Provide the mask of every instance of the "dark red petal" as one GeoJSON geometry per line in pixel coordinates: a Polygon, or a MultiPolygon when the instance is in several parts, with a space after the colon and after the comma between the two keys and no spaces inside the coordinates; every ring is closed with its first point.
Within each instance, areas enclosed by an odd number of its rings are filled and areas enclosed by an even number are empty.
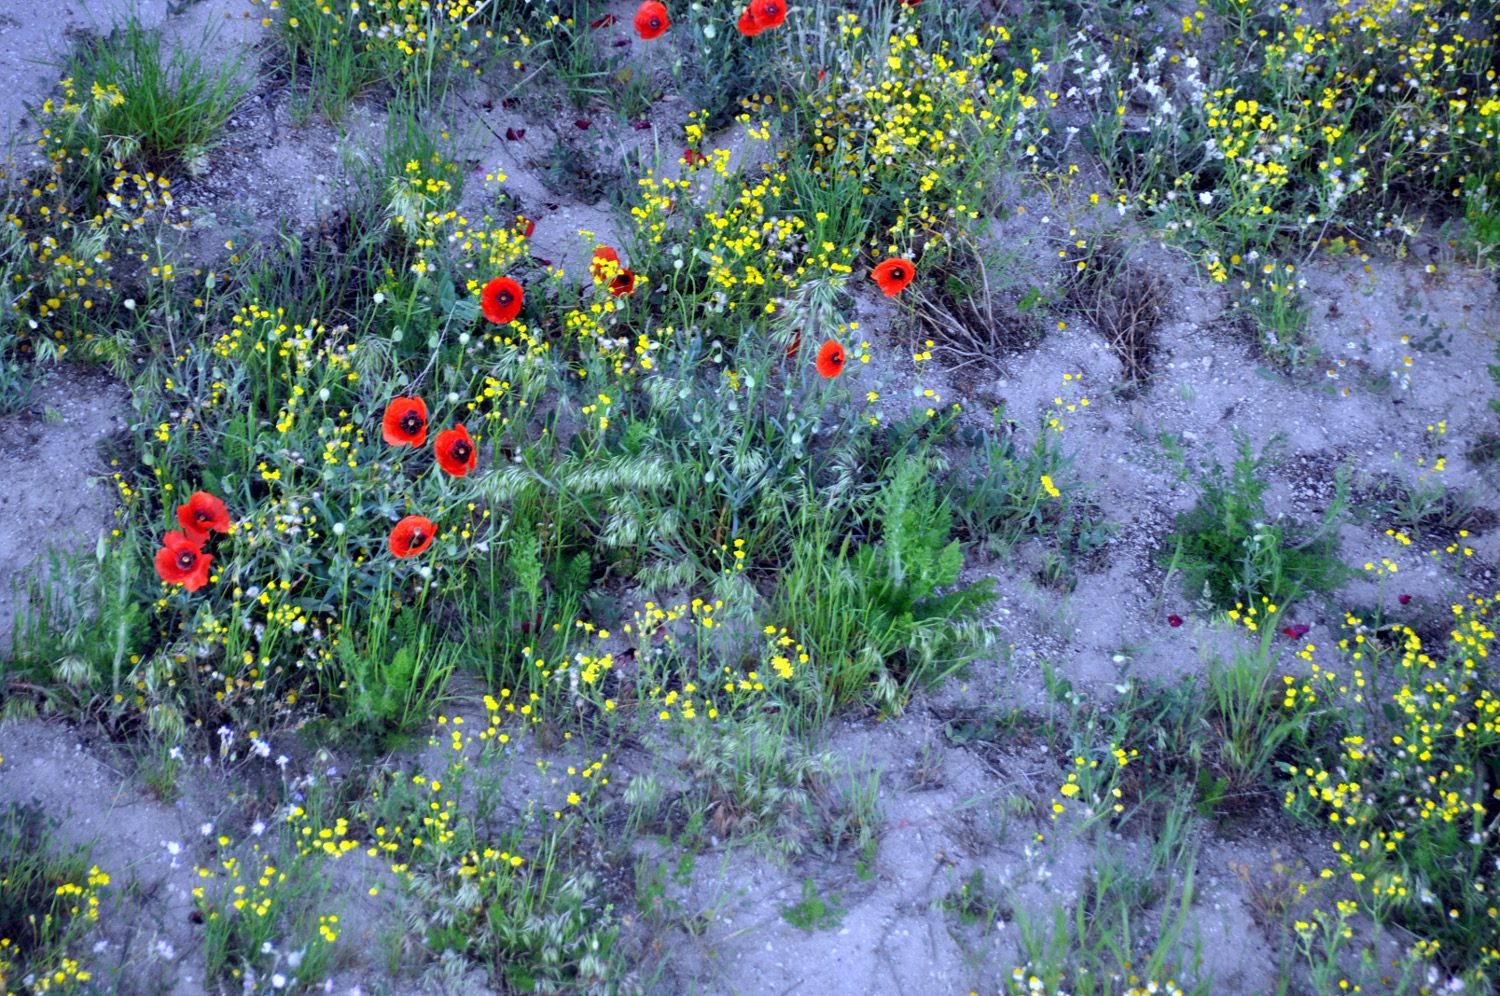
{"type": "Polygon", "coordinates": [[[1183,619],[1177,615],[1173,614],[1168,617],[1168,622],[1171,627],[1176,628],[1183,625],[1183,619]]]}

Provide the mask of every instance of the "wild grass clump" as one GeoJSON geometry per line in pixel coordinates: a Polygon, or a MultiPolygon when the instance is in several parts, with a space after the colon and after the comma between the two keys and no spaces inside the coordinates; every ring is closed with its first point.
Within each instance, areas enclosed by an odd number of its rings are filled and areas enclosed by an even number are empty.
{"type": "Polygon", "coordinates": [[[1337,560],[1337,524],[1343,508],[1346,485],[1340,482],[1340,497],[1329,506],[1319,524],[1299,534],[1283,518],[1271,519],[1263,504],[1269,481],[1265,474],[1276,462],[1275,440],[1257,455],[1248,437],[1238,439],[1238,452],[1228,472],[1219,464],[1208,465],[1193,477],[1199,500],[1194,508],[1181,516],[1162,556],[1170,576],[1179,574],[1184,593],[1221,609],[1258,604],[1263,598],[1283,606],[1297,599],[1332,592],[1349,573],[1337,560]]]}

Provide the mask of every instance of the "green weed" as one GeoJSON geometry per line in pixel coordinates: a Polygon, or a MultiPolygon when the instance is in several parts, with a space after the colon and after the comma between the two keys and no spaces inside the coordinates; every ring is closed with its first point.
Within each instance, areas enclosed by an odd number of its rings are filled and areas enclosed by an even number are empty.
{"type": "Polygon", "coordinates": [[[1168,552],[1161,555],[1170,575],[1179,574],[1183,590],[1191,598],[1203,592],[1216,607],[1228,609],[1237,603],[1256,604],[1263,596],[1282,606],[1301,597],[1330,592],[1349,574],[1338,561],[1336,529],[1346,501],[1348,483],[1343,473],[1337,478],[1338,494],[1318,523],[1300,536],[1283,519],[1271,520],[1262,499],[1269,484],[1265,474],[1276,462],[1274,438],[1257,456],[1248,438],[1238,439],[1238,453],[1228,473],[1218,463],[1201,469],[1193,478],[1199,500],[1194,508],[1178,518],[1168,552]]]}

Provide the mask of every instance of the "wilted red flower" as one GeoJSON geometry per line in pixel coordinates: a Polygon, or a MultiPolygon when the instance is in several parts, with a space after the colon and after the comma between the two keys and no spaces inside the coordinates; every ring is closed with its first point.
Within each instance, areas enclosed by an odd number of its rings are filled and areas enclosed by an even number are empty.
{"type": "Polygon", "coordinates": [[[640,5],[634,19],[634,25],[639,36],[645,40],[654,39],[666,31],[670,26],[667,9],[664,4],[655,0],[647,0],[640,5]]]}
{"type": "Polygon", "coordinates": [[[802,334],[800,329],[796,329],[793,333],[791,340],[785,348],[785,356],[788,358],[795,358],[800,352],[802,344],[802,334]]]}
{"type": "Polygon", "coordinates": [[[635,283],[635,275],[629,269],[622,269],[619,273],[611,282],[609,287],[611,294],[617,296],[633,294],[635,283]]]}
{"type": "Polygon", "coordinates": [[[833,340],[828,340],[821,347],[816,359],[816,367],[818,371],[824,378],[829,379],[839,376],[846,362],[846,354],[841,344],[833,340]]]}
{"type": "Polygon", "coordinates": [[[522,230],[523,237],[530,239],[535,229],[535,224],[534,220],[528,219],[523,216],[519,220],[524,221],[524,226],[522,230]]]}
{"type": "Polygon", "coordinates": [[[894,258],[883,261],[873,269],[872,276],[886,296],[893,297],[912,281],[914,274],[914,264],[904,258],[894,258]]]}
{"type": "Polygon", "coordinates": [[[590,266],[591,275],[597,283],[611,278],[611,274],[618,272],[619,256],[616,250],[609,246],[595,246],[590,266]]]}
{"type": "Polygon", "coordinates": [[[220,499],[209,493],[199,491],[192,494],[187,504],[178,507],[176,517],[188,539],[193,543],[200,546],[212,531],[227,533],[229,528],[229,518],[226,506],[220,499]]]}
{"type": "Polygon", "coordinates": [[[404,558],[420,554],[430,546],[435,536],[435,528],[430,519],[416,515],[409,515],[396,524],[389,537],[389,545],[394,557],[404,558]]]}
{"type": "Polygon", "coordinates": [[[780,26],[784,22],[787,10],[784,0],[751,0],[746,12],[754,23],[758,31],[762,31],[780,26]]]}
{"type": "Polygon", "coordinates": [[[691,166],[701,161],[705,161],[707,157],[692,149],[686,149],[681,158],[687,165],[691,166]]]}
{"type": "Polygon", "coordinates": [[[202,552],[199,546],[182,533],[171,530],[164,536],[162,548],[157,551],[155,558],[156,569],[163,582],[170,584],[182,584],[190,591],[195,591],[208,583],[212,556],[202,552]]]}
{"type": "Polygon", "coordinates": [[[1398,595],[1398,603],[1404,606],[1411,602],[1412,598],[1410,594],[1403,593],[1398,595]]]}
{"type": "Polygon", "coordinates": [[[738,32],[747,37],[753,37],[762,32],[763,27],[759,25],[754,16],[751,8],[747,7],[742,13],[736,25],[738,32]]]}
{"type": "Polygon", "coordinates": [[[437,433],[435,444],[435,452],[440,468],[452,476],[461,477],[474,470],[477,464],[477,450],[464,425],[460,423],[455,428],[437,433]]]}
{"type": "Polygon", "coordinates": [[[591,22],[590,27],[595,29],[610,26],[616,23],[617,19],[612,13],[607,13],[591,22]]]}
{"type": "Polygon", "coordinates": [[[427,409],[424,401],[419,397],[397,397],[390,402],[385,411],[382,424],[382,434],[385,442],[393,446],[410,445],[416,448],[424,445],[427,435],[427,409]]]}
{"type": "Polygon", "coordinates": [[[1302,624],[1294,624],[1283,628],[1282,633],[1287,636],[1293,639],[1300,639],[1306,635],[1309,631],[1309,626],[1302,624]]]}
{"type": "Polygon", "coordinates": [[[1167,619],[1169,626],[1176,628],[1181,627],[1184,621],[1181,617],[1175,614],[1170,614],[1167,619]]]}
{"type": "Polygon", "coordinates": [[[486,319],[495,324],[508,324],[519,314],[524,296],[522,286],[510,277],[497,277],[488,282],[483,289],[481,297],[481,308],[486,319]]]}

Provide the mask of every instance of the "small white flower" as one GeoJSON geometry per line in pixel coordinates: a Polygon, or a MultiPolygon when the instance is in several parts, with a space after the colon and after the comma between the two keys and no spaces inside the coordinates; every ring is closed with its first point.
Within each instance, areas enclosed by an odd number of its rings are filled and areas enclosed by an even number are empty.
{"type": "Polygon", "coordinates": [[[1213,203],[1214,198],[1212,193],[1208,191],[1204,191],[1199,194],[1198,200],[1204,205],[1209,205],[1213,203]]]}
{"type": "Polygon", "coordinates": [[[278,989],[286,988],[287,982],[286,976],[280,973],[274,973],[271,980],[273,988],[278,989]]]}
{"type": "Polygon", "coordinates": [[[169,961],[175,959],[176,953],[174,946],[167,939],[158,939],[155,945],[154,949],[157,955],[163,959],[169,961]]]}
{"type": "Polygon", "coordinates": [[[214,830],[214,826],[212,822],[205,822],[200,827],[200,834],[206,837],[212,835],[214,830]]]}

